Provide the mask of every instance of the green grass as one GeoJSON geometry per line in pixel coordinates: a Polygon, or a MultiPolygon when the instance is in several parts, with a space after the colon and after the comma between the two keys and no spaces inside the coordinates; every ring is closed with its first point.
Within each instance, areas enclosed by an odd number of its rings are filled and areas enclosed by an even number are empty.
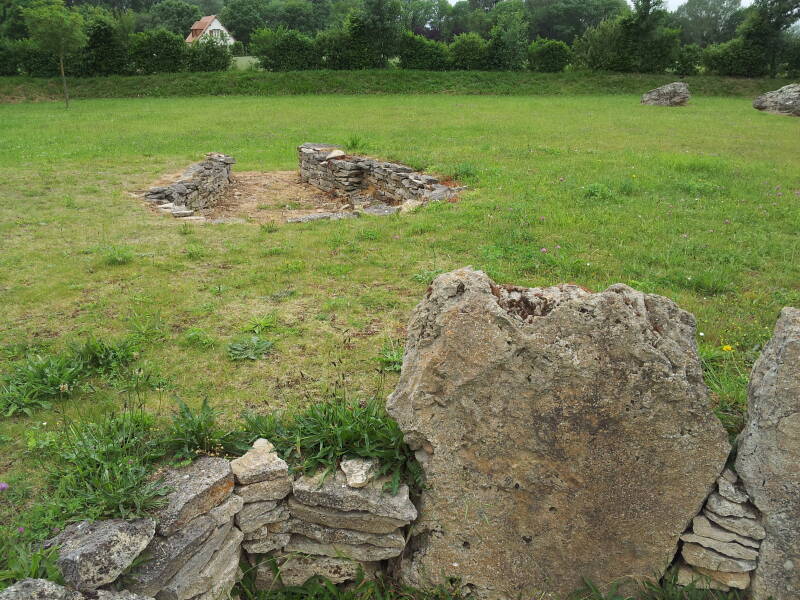
{"type": "MultiPolygon", "coordinates": [[[[201,417],[191,443],[217,444],[214,427],[230,432],[241,413],[295,415],[325,397],[384,398],[396,381],[397,348],[410,312],[436,274],[466,265],[482,269],[499,282],[543,286],[568,281],[599,291],[618,281],[671,298],[698,317],[698,340],[714,405],[732,434],[742,425],[747,371],[783,305],[800,305],[800,180],[796,151],[800,121],[753,111],[747,98],[697,97],[684,109],[639,106],[637,94],[560,97],[398,96],[216,97],[75,101],[68,112],[59,103],[27,103],[0,106],[0,306],[0,372],[6,383],[26,364],[35,368],[29,380],[52,391],[73,380],[65,373],[40,378],[33,357],[70,357],[85,339],[130,341],[136,353],[116,377],[99,368],[79,378],[68,397],[0,421],[0,480],[12,485],[0,498],[0,523],[14,528],[22,515],[36,514],[43,528],[54,515],[38,513],[43,490],[53,494],[39,445],[74,423],[101,422],[135,392],[161,429],[169,427],[175,399],[195,410],[206,397],[217,412],[213,428],[201,417]],[[473,188],[456,203],[433,204],[407,216],[263,227],[251,223],[195,226],[149,211],[125,191],[145,188],[164,173],[177,172],[212,149],[235,155],[238,170],[295,169],[297,144],[311,139],[359,147],[360,151],[466,181],[473,188]],[[227,348],[245,334],[274,343],[264,360],[229,360],[227,348]]],[[[93,506],[106,506],[115,496],[98,482],[93,506]]],[[[352,445],[324,441],[328,463],[352,445]]],[[[303,435],[313,443],[319,426],[303,435]]]]}
{"type": "MultiPolygon", "coordinates": [[[[70,96],[75,99],[102,98],[179,97],[215,95],[250,95],[265,96],[307,94],[392,94],[559,95],[638,94],[673,81],[677,78],[674,74],[627,74],[578,71],[553,74],[522,72],[488,72],[466,71],[438,72],[397,70],[265,72],[252,69],[253,57],[237,57],[232,71],[203,73],[175,73],[144,76],[120,76],[70,79],[70,96]]],[[[688,82],[693,94],[721,96],[753,97],[766,91],[776,89],[792,82],[788,80],[779,80],[692,76],[681,78],[688,82]]],[[[0,77],[0,103],[30,100],[60,100],[61,84],[59,79],[15,77],[0,77]]]]}

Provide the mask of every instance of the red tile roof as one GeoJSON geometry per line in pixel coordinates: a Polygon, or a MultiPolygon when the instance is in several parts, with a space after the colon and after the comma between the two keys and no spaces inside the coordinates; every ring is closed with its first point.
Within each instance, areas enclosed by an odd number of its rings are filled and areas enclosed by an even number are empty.
{"type": "Polygon", "coordinates": [[[216,15],[210,15],[203,17],[192,25],[190,34],[187,37],[185,41],[188,42],[192,42],[199,38],[210,24],[216,19],[216,15]]]}

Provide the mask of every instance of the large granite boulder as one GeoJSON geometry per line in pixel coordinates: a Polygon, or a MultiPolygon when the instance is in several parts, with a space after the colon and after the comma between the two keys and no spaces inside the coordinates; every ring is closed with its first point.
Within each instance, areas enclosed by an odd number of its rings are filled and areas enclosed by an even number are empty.
{"type": "Polygon", "coordinates": [[[800,84],[790,84],[777,90],[768,92],[757,97],[753,103],[753,107],[759,110],[780,114],[796,116],[800,116],[800,84]]]}
{"type": "Polygon", "coordinates": [[[739,439],[736,468],[754,504],[762,512],[762,523],[766,534],[761,544],[758,565],[752,577],[752,600],[795,600],[800,597],[800,309],[784,308],[775,328],[773,337],[754,366],[750,380],[747,424],[739,439]]]}
{"type": "Polygon", "coordinates": [[[684,82],[674,82],[646,92],[641,99],[641,104],[660,106],[683,106],[687,104],[690,98],[689,86],[684,82]]]}
{"type": "Polygon", "coordinates": [[[680,536],[702,505],[725,464],[729,449],[726,433],[710,409],[694,342],[695,320],[668,299],[617,285],[597,294],[572,285],[529,289],[497,285],[482,272],[465,269],[438,276],[412,315],[400,382],[386,404],[424,468],[427,484],[420,498],[420,515],[402,560],[394,566],[403,583],[426,587],[456,576],[471,593],[484,598],[563,598],[581,586],[583,576],[602,586],[623,578],[648,579],[665,571],[675,554],[680,536]]]}

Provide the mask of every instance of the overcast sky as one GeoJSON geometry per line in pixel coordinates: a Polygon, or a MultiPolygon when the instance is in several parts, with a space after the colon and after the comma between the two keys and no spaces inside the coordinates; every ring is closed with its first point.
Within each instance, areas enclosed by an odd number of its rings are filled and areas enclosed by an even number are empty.
{"type": "MultiPolygon", "coordinates": [[[[682,4],[684,4],[686,0],[665,0],[670,10],[673,10],[682,4]]],[[[751,4],[752,0],[742,0],[742,6],[746,6],[751,4]]]]}

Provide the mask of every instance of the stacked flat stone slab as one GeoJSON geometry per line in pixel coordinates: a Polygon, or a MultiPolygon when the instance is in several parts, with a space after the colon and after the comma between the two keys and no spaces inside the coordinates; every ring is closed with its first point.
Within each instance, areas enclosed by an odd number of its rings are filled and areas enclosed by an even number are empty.
{"type": "Polygon", "coordinates": [[[134,594],[128,591],[118,591],[98,590],[92,592],[88,595],[43,579],[27,579],[20,581],[0,592],[0,600],[154,600],[153,598],[134,594]]]}
{"type": "Polygon", "coordinates": [[[401,529],[416,518],[418,512],[410,500],[408,487],[402,484],[394,495],[385,489],[387,482],[385,478],[376,478],[376,464],[372,461],[346,460],[349,473],[339,470],[332,474],[321,472],[313,476],[301,476],[292,483],[292,493],[287,502],[288,514],[286,520],[267,526],[277,537],[281,536],[283,545],[271,552],[272,561],[264,562],[257,559],[253,561],[257,565],[256,588],[265,590],[285,585],[300,585],[312,576],[321,575],[336,583],[352,580],[361,572],[368,575],[378,569],[378,562],[399,556],[405,548],[405,539],[401,529]]]}
{"type": "Polygon", "coordinates": [[[682,585],[693,583],[695,587],[727,591],[732,588],[744,590],[750,586],[750,573],[756,568],[760,545],[765,536],[764,528],[760,524],[758,511],[750,502],[750,498],[733,469],[726,469],[718,479],[715,490],[711,493],[701,513],[693,519],[690,529],[682,535],[681,560],[678,565],[678,583],[682,585]]]}
{"type": "Polygon", "coordinates": [[[361,208],[365,212],[386,213],[382,206],[387,205],[397,208],[387,211],[407,210],[430,201],[445,200],[456,196],[463,188],[445,186],[435,177],[417,172],[405,165],[377,160],[361,156],[347,155],[338,145],[306,143],[298,147],[301,180],[332,194],[348,197],[356,208],[361,208]]]}
{"type": "Polygon", "coordinates": [[[154,187],[144,194],[146,200],[158,206],[160,210],[179,218],[191,217],[195,211],[213,206],[221,194],[231,183],[231,170],[236,161],[233,157],[218,153],[208,153],[205,160],[190,166],[185,170],[180,180],[167,186],[154,187]]]}
{"type": "Polygon", "coordinates": [[[239,569],[240,548],[243,535],[233,522],[243,503],[241,498],[233,494],[234,480],[229,461],[222,458],[202,457],[186,468],[171,470],[165,475],[165,482],[172,490],[168,496],[166,505],[159,511],[156,534],[145,549],[143,555],[146,559],[129,572],[121,583],[126,589],[141,595],[154,597],[158,600],[218,600],[225,598],[241,575],[239,569]]]}
{"type": "Polygon", "coordinates": [[[250,555],[266,554],[284,547],[289,540],[289,535],[283,531],[283,524],[290,518],[284,499],[290,494],[292,488],[287,465],[276,453],[272,444],[264,439],[258,439],[247,453],[231,462],[231,466],[237,483],[236,494],[242,498],[245,506],[237,516],[237,524],[244,534],[243,549],[250,555]]]}

